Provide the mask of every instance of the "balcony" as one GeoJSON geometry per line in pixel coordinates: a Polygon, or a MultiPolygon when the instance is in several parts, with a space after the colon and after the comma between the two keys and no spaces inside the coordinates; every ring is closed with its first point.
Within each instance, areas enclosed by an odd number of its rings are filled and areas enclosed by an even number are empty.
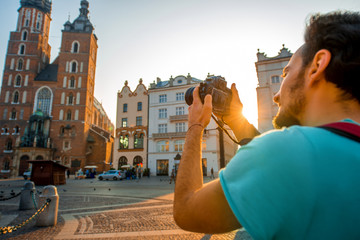
{"type": "Polygon", "coordinates": [[[187,114],[185,115],[178,115],[170,116],[170,122],[181,121],[186,121],[188,120],[188,116],[187,114]]]}
{"type": "Polygon", "coordinates": [[[165,138],[185,138],[186,134],[186,132],[171,132],[167,133],[153,133],[152,136],[154,139],[165,138]]]}
{"type": "MultiPolygon", "coordinates": [[[[153,133],[152,136],[153,139],[163,139],[180,138],[185,138],[187,132],[171,132],[167,133],[153,133]]],[[[203,133],[203,137],[206,138],[210,136],[209,133],[209,131],[203,133]]]]}

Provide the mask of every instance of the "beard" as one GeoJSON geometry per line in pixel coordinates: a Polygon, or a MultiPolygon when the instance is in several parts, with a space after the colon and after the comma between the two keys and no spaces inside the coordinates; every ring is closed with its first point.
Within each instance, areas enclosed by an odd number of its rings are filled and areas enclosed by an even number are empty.
{"type": "Polygon", "coordinates": [[[296,125],[300,125],[300,121],[288,111],[283,111],[285,112],[278,111],[277,115],[275,117],[272,122],[275,129],[280,129],[283,127],[288,127],[296,125]]]}
{"type": "Polygon", "coordinates": [[[285,108],[281,110],[280,107],[277,114],[274,118],[272,122],[275,129],[280,129],[283,127],[288,127],[296,125],[300,125],[299,114],[304,110],[305,106],[305,98],[303,89],[304,85],[303,77],[305,73],[303,70],[298,75],[295,83],[292,87],[291,85],[288,96],[289,98],[289,102],[285,108]]]}

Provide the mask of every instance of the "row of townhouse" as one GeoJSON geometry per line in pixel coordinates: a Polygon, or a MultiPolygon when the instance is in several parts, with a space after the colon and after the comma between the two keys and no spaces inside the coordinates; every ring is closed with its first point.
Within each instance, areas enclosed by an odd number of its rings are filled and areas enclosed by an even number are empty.
{"type": "MultiPolygon", "coordinates": [[[[203,81],[193,77],[189,74],[186,76],[181,75],[163,82],[158,78],[156,83],[151,83],[149,89],[146,88],[141,79],[135,90],[132,92],[126,81],[122,90],[118,92],[117,101],[117,113],[116,128],[113,161],[113,168],[118,169],[124,165],[128,165],[132,166],[143,163],[143,168],[149,168],[152,176],[170,175],[172,170],[177,171],[181,159],[181,155],[184,147],[186,132],[188,128],[188,107],[185,101],[185,94],[188,89],[197,85],[203,81]]],[[[202,145],[202,161],[203,175],[210,175],[211,168],[215,173],[219,171],[220,167],[230,161],[238,147],[227,136],[225,137],[218,131],[216,123],[212,120],[205,130],[202,145]],[[223,138],[223,143],[219,140],[223,138]],[[222,165],[220,159],[223,158],[222,165]]]]}

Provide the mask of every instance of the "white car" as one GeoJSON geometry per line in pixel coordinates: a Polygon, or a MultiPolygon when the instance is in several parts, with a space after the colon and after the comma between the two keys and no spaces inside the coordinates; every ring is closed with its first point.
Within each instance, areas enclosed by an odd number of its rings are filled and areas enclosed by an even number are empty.
{"type": "Polygon", "coordinates": [[[31,175],[31,171],[25,171],[23,174],[24,179],[27,180],[29,179],[30,180],[31,175]]]}
{"type": "Polygon", "coordinates": [[[117,170],[110,170],[104,173],[100,174],[99,173],[98,179],[101,180],[110,180],[108,179],[117,180],[122,180],[124,177],[121,171],[117,170]]]}

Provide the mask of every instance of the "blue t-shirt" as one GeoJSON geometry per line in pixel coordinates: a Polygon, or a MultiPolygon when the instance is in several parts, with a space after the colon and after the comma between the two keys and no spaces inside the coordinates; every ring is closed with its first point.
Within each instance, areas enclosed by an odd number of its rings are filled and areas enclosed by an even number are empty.
{"type": "Polygon", "coordinates": [[[360,239],[360,143],[320,128],[295,126],[279,130],[275,130],[254,139],[247,145],[240,149],[224,170],[220,171],[220,181],[227,200],[234,214],[239,222],[249,233],[255,239],[284,239],[288,240],[301,239],[360,239]]]}

